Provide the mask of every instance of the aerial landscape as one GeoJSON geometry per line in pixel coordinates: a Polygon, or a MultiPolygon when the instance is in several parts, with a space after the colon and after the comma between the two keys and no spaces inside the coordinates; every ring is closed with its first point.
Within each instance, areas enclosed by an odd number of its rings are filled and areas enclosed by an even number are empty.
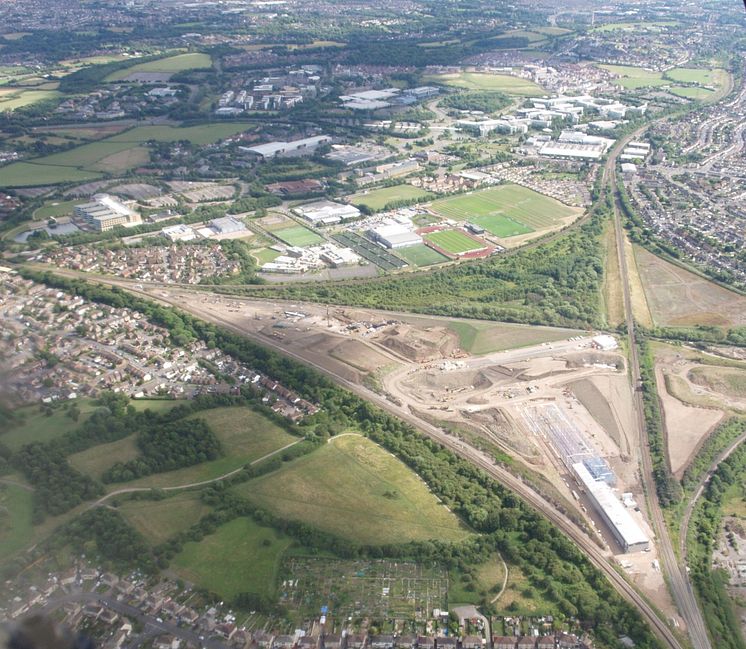
{"type": "Polygon", "coordinates": [[[30,649],[746,649],[746,13],[741,3],[718,0],[515,0],[126,0],[7,0],[0,10],[0,645],[30,649]]]}

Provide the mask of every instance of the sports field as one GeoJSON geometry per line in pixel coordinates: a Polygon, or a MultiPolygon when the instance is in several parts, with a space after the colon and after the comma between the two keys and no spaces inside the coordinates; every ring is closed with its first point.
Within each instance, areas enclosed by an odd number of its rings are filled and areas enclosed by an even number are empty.
{"type": "Polygon", "coordinates": [[[675,68],[666,72],[666,76],[672,80],[687,83],[696,83],[702,85],[717,85],[721,83],[724,75],[724,70],[718,68],[712,69],[690,68],[675,68]]]}
{"type": "Polygon", "coordinates": [[[446,252],[456,255],[484,248],[484,246],[459,230],[443,230],[424,234],[424,238],[436,245],[446,252]]]}
{"type": "Polygon", "coordinates": [[[356,206],[365,205],[374,210],[382,209],[390,203],[398,201],[409,200],[415,200],[425,201],[432,197],[431,193],[407,184],[402,184],[373,190],[366,193],[358,193],[349,197],[350,202],[356,206]]]}
{"type": "Polygon", "coordinates": [[[185,53],[148,62],[137,64],[131,67],[116,71],[106,77],[105,81],[120,81],[136,73],[175,73],[190,69],[204,69],[209,68],[212,64],[211,58],[208,54],[200,53],[185,53]]]}
{"type": "Polygon", "coordinates": [[[291,246],[304,247],[314,245],[323,242],[323,238],[307,228],[300,225],[284,228],[274,231],[273,234],[287,244],[291,246]]]}
{"type": "Polygon", "coordinates": [[[236,493],[272,511],[279,517],[299,520],[326,531],[365,544],[403,543],[411,540],[438,539],[442,541],[458,541],[470,534],[454,515],[441,505],[415,473],[396,458],[366,438],[356,435],[344,435],[335,438],[309,455],[303,456],[273,473],[234,487],[236,493]]]}
{"type": "Polygon", "coordinates": [[[46,203],[34,211],[33,216],[36,219],[47,219],[51,217],[57,217],[69,214],[73,212],[74,206],[85,201],[79,200],[61,201],[51,201],[46,203]]]}
{"type": "MultiPolygon", "coordinates": [[[[528,228],[527,232],[553,227],[562,219],[573,215],[577,211],[553,199],[518,185],[508,184],[487,189],[437,200],[431,204],[432,210],[448,218],[473,221],[491,232],[491,226],[500,231],[516,231],[520,225],[528,228]],[[479,221],[487,217],[501,217],[512,220],[516,225],[496,220],[479,221]]],[[[504,236],[494,232],[495,236],[504,236]]]]}
{"type": "Polygon", "coordinates": [[[470,72],[427,75],[422,79],[429,83],[438,83],[454,87],[475,90],[487,90],[500,91],[510,95],[525,96],[540,96],[545,93],[541,87],[529,80],[510,75],[470,72]]]}
{"type": "Polygon", "coordinates": [[[413,265],[423,267],[441,263],[448,261],[448,258],[441,254],[437,251],[423,244],[416,245],[397,249],[395,253],[413,265]]]}
{"type": "Polygon", "coordinates": [[[219,527],[214,534],[206,536],[202,541],[186,543],[182,552],[174,557],[171,568],[181,577],[226,599],[231,599],[243,592],[249,592],[273,598],[281,559],[284,553],[292,543],[292,539],[271,528],[260,526],[249,518],[243,517],[233,520],[219,527]]]}
{"type": "Polygon", "coordinates": [[[0,186],[18,187],[91,180],[101,177],[101,172],[120,174],[149,161],[149,153],[145,146],[148,141],[171,142],[187,140],[196,145],[205,145],[225,138],[245,130],[248,125],[242,122],[207,124],[180,128],[166,125],[137,127],[98,141],[85,144],[66,151],[22,162],[14,163],[0,168],[0,186]]]}
{"type": "Polygon", "coordinates": [[[601,65],[601,67],[619,76],[618,83],[628,89],[635,89],[645,87],[655,87],[665,85],[668,83],[663,77],[662,73],[648,70],[639,67],[614,65],[601,65]]]}
{"type": "Polygon", "coordinates": [[[692,86],[685,87],[675,87],[671,88],[670,92],[675,95],[689,99],[700,100],[706,99],[713,95],[714,91],[707,88],[692,86]]]}
{"type": "Polygon", "coordinates": [[[533,230],[525,225],[507,217],[499,215],[488,215],[486,216],[479,216],[471,219],[472,222],[482,227],[488,232],[498,237],[505,238],[533,232],[533,230]]]}

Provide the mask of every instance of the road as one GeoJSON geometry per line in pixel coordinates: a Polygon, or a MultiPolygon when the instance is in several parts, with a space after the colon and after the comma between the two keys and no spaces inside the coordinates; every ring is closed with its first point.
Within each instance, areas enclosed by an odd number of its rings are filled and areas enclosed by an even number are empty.
{"type": "MultiPolygon", "coordinates": [[[[642,392],[634,390],[635,422],[638,430],[641,461],[641,477],[647,498],[650,521],[654,531],[662,569],[678,610],[685,622],[694,649],[712,649],[704,621],[684,566],[679,564],[668,531],[661,507],[657,497],[656,487],[653,477],[653,466],[643,409],[642,392]]],[[[641,380],[639,355],[636,343],[635,324],[632,308],[630,278],[624,247],[625,236],[623,231],[616,176],[616,158],[626,142],[637,137],[650,126],[646,125],[620,141],[610,156],[604,168],[604,182],[609,188],[614,199],[613,204],[614,222],[623,293],[623,298],[629,348],[630,374],[633,386],[639,385],[641,380]]]]}
{"type": "MultiPolygon", "coordinates": [[[[618,592],[638,609],[664,644],[672,649],[683,649],[666,622],[662,620],[648,602],[616,569],[606,555],[585,532],[530,486],[502,467],[495,464],[494,460],[485,454],[399,406],[364,386],[353,383],[331,370],[312,363],[295,352],[284,347],[278,342],[245,329],[223,318],[217,313],[206,308],[197,300],[187,304],[169,298],[161,292],[156,296],[143,290],[133,288],[130,284],[126,289],[147,298],[187,311],[191,314],[254,340],[263,346],[269,347],[306,365],[311,365],[318,371],[364,399],[410,424],[429,437],[479,468],[524,499],[528,504],[538,510],[581,548],[592,563],[603,572],[618,592]]],[[[110,277],[105,283],[113,284],[110,277]]]]}

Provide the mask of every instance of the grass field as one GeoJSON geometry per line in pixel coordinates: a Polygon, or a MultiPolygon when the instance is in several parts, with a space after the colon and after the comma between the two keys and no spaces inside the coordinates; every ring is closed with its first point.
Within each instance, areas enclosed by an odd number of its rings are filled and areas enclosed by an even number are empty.
{"type": "Polygon", "coordinates": [[[496,589],[495,596],[499,591],[505,578],[505,569],[499,555],[494,555],[487,561],[472,567],[474,577],[461,573],[456,568],[450,571],[449,589],[448,594],[449,606],[460,604],[472,604],[477,605],[481,604],[484,594],[490,593],[496,589]]]}
{"type": "Polygon", "coordinates": [[[414,200],[425,201],[432,197],[431,193],[407,184],[402,184],[373,190],[366,193],[359,193],[348,197],[351,203],[357,206],[365,205],[374,210],[382,209],[388,204],[392,202],[406,200],[414,200]]]}
{"type": "Polygon", "coordinates": [[[520,225],[527,228],[526,232],[545,229],[555,226],[560,220],[573,215],[577,211],[553,199],[518,185],[508,184],[491,188],[441,199],[433,202],[431,206],[432,210],[448,218],[473,221],[491,232],[490,226],[498,230],[492,233],[497,236],[515,236],[520,225]],[[515,222],[515,226],[498,219],[488,219],[484,217],[505,217],[515,222]],[[506,231],[515,233],[508,235],[497,234],[506,231]]]}
{"type": "Polygon", "coordinates": [[[458,88],[481,91],[485,90],[500,91],[510,95],[525,96],[540,96],[545,92],[542,88],[531,81],[510,75],[468,72],[463,72],[454,74],[446,74],[426,75],[423,80],[429,83],[438,83],[458,88]]]}
{"type": "MultiPolygon", "coordinates": [[[[124,484],[128,486],[162,487],[175,486],[213,479],[243,466],[298,440],[260,414],[246,407],[224,407],[196,413],[190,417],[203,418],[220,441],[223,451],[223,456],[215,460],[193,466],[148,476],[124,484]]],[[[110,486],[110,491],[121,487],[122,483],[110,486]]],[[[118,458],[113,458],[109,465],[113,464],[118,458]]]]}
{"type": "Polygon", "coordinates": [[[722,86],[727,78],[727,73],[721,69],[674,68],[664,73],[647,70],[643,68],[631,66],[601,65],[601,67],[615,74],[620,75],[619,84],[628,89],[671,85],[670,92],[679,96],[694,99],[704,99],[710,96],[708,89],[674,85],[676,82],[685,83],[694,83],[711,86],[722,86]]]}
{"type": "Polygon", "coordinates": [[[454,515],[441,505],[415,473],[398,460],[366,438],[355,435],[345,435],[334,439],[328,444],[273,473],[235,487],[237,493],[283,517],[299,520],[337,535],[362,543],[402,543],[410,540],[437,539],[450,542],[462,539],[470,533],[454,515]]]}
{"type": "Polygon", "coordinates": [[[672,80],[687,83],[696,83],[702,85],[717,85],[722,82],[723,70],[717,69],[681,68],[676,68],[667,72],[666,76],[672,80]]]}
{"type": "Polygon", "coordinates": [[[4,560],[19,550],[25,547],[31,542],[33,533],[32,522],[33,497],[31,492],[19,486],[7,484],[0,484],[0,561],[4,560]]]}
{"type": "Polygon", "coordinates": [[[122,439],[112,442],[98,445],[69,456],[68,460],[71,465],[82,473],[100,480],[101,475],[116,462],[125,462],[135,459],[139,456],[139,450],[136,441],[136,433],[122,439]]]}
{"type": "Polygon", "coordinates": [[[60,97],[60,93],[52,90],[35,90],[24,90],[3,96],[0,96],[0,112],[10,111],[25,107],[44,100],[53,99],[60,97]]]}
{"type": "Polygon", "coordinates": [[[687,86],[685,87],[674,87],[670,89],[671,93],[688,99],[701,100],[707,99],[714,94],[714,91],[707,88],[687,86]]]}
{"type": "Polygon", "coordinates": [[[200,53],[185,53],[148,62],[137,64],[131,67],[116,71],[106,77],[104,81],[120,81],[127,78],[131,75],[137,73],[145,73],[149,72],[158,73],[175,73],[190,69],[204,69],[209,68],[212,64],[211,58],[208,54],[200,53]]]}
{"type": "Polygon", "coordinates": [[[58,217],[72,213],[74,206],[80,204],[82,200],[72,200],[68,201],[54,201],[45,203],[43,206],[34,211],[33,216],[36,219],[47,219],[51,217],[58,217]]]}
{"type": "Polygon", "coordinates": [[[261,265],[272,261],[282,254],[278,252],[269,248],[262,248],[257,250],[253,250],[251,254],[257,261],[261,265]]]}
{"type": "Polygon", "coordinates": [[[273,234],[287,244],[291,246],[304,247],[314,245],[323,242],[323,238],[318,235],[304,226],[298,225],[287,228],[284,228],[274,231],[273,234]]]}
{"type": "Polygon", "coordinates": [[[472,222],[482,227],[488,232],[498,237],[505,238],[533,232],[534,230],[508,217],[496,215],[489,215],[485,216],[479,216],[471,219],[472,222]]]}
{"type": "Polygon", "coordinates": [[[442,230],[424,234],[424,238],[436,245],[446,252],[453,254],[460,254],[479,249],[484,247],[466,234],[459,230],[442,230]]]}
{"type": "Polygon", "coordinates": [[[645,21],[643,22],[630,22],[608,23],[594,28],[589,31],[608,32],[619,30],[648,29],[669,26],[677,26],[679,23],[675,21],[645,21]]]}
{"type": "Polygon", "coordinates": [[[448,258],[431,248],[423,244],[416,245],[397,249],[395,253],[411,264],[422,267],[438,264],[449,260],[448,258]]]}
{"type": "Polygon", "coordinates": [[[0,168],[0,186],[17,187],[90,180],[101,177],[101,171],[118,174],[145,163],[149,160],[149,152],[143,147],[148,141],[171,142],[187,140],[196,145],[206,145],[243,131],[249,125],[239,122],[200,125],[182,128],[162,125],[137,127],[98,141],[85,144],[70,150],[34,159],[28,162],[18,162],[0,168]]]}
{"type": "Polygon", "coordinates": [[[284,553],[293,541],[270,528],[260,526],[248,518],[238,518],[218,528],[216,532],[197,543],[185,543],[184,550],[173,559],[172,568],[179,576],[227,599],[231,599],[241,592],[250,592],[274,598],[280,562],[284,553]]]}
{"type": "Polygon", "coordinates": [[[210,507],[202,502],[199,495],[193,492],[188,492],[175,495],[159,501],[144,500],[131,500],[126,502],[118,508],[127,520],[131,524],[152,544],[162,543],[177,533],[186,529],[197,522],[210,511],[210,507]]]}
{"type": "Polygon", "coordinates": [[[546,342],[565,340],[580,333],[576,330],[549,327],[516,325],[504,323],[453,321],[447,321],[446,326],[458,334],[460,345],[464,350],[472,354],[479,355],[504,350],[540,344],[546,342]]]}
{"type": "Polygon", "coordinates": [[[690,377],[693,382],[699,385],[702,385],[714,391],[739,399],[746,398],[746,371],[734,368],[708,367],[698,367],[690,370],[690,377]]]}

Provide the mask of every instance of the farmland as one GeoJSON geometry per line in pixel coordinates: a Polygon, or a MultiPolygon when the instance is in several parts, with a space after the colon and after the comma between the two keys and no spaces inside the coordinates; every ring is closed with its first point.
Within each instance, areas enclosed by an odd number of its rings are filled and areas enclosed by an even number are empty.
{"type": "Polygon", "coordinates": [[[209,512],[209,507],[202,503],[198,494],[191,493],[180,493],[162,500],[131,500],[120,506],[119,510],[127,520],[131,524],[150,542],[154,544],[161,543],[181,531],[198,522],[201,517],[209,512]]]}
{"type": "Polygon", "coordinates": [[[211,67],[211,59],[209,55],[202,53],[186,53],[138,64],[115,72],[106,77],[105,81],[120,81],[125,80],[134,74],[143,73],[156,73],[171,74],[190,69],[205,69],[211,67]]]}
{"type": "Polygon", "coordinates": [[[435,250],[423,244],[419,244],[413,246],[397,249],[397,253],[408,262],[413,265],[423,267],[443,263],[449,259],[435,250]]]}
{"type": "Polygon", "coordinates": [[[60,93],[53,90],[35,90],[18,90],[20,91],[0,95],[0,112],[11,111],[31,105],[38,102],[57,98],[61,96],[60,93]]]}
{"type": "Polygon", "coordinates": [[[334,534],[362,543],[398,543],[410,540],[437,539],[450,541],[462,539],[469,534],[458,519],[439,503],[426,486],[410,469],[368,439],[355,435],[346,435],[332,439],[329,443],[276,472],[236,487],[237,493],[285,518],[297,519],[334,534]]]}
{"type": "Polygon", "coordinates": [[[484,248],[484,245],[480,243],[460,230],[451,229],[431,232],[424,235],[424,238],[448,253],[457,255],[484,248]]]}
{"type": "Polygon", "coordinates": [[[571,216],[578,212],[553,199],[518,185],[507,184],[492,188],[437,200],[432,203],[431,209],[442,216],[458,220],[468,220],[477,223],[496,236],[513,236],[527,232],[545,229],[555,226],[563,219],[571,216]],[[522,225],[525,232],[520,232],[522,225]]]}
{"type": "Polygon", "coordinates": [[[268,527],[262,527],[249,518],[237,518],[219,527],[216,531],[199,542],[190,542],[185,544],[182,552],[173,559],[172,568],[179,576],[228,600],[243,592],[249,592],[273,598],[281,559],[293,540],[268,527]]]}
{"type": "Polygon", "coordinates": [[[379,210],[384,208],[389,204],[394,202],[415,200],[422,201],[427,200],[433,196],[430,193],[407,184],[402,184],[389,187],[382,188],[356,194],[349,197],[350,202],[356,206],[365,205],[372,210],[379,210]]]}
{"type": "Polygon", "coordinates": [[[423,80],[428,83],[438,83],[453,87],[471,90],[490,91],[499,91],[510,95],[523,96],[540,96],[545,92],[540,86],[528,80],[505,74],[495,74],[471,72],[462,72],[453,74],[446,74],[426,75],[423,80]]]}
{"type": "Polygon", "coordinates": [[[87,143],[69,150],[30,160],[11,164],[0,169],[0,186],[17,187],[90,180],[101,177],[101,172],[122,173],[148,161],[150,155],[144,146],[148,141],[171,142],[186,140],[196,145],[206,145],[245,130],[246,123],[233,122],[227,123],[200,125],[180,128],[171,126],[140,126],[98,141],[87,143]]]}
{"type": "Polygon", "coordinates": [[[288,228],[284,228],[274,231],[273,234],[287,244],[291,246],[302,247],[310,246],[324,242],[323,238],[311,230],[301,225],[297,225],[288,228]]]}

